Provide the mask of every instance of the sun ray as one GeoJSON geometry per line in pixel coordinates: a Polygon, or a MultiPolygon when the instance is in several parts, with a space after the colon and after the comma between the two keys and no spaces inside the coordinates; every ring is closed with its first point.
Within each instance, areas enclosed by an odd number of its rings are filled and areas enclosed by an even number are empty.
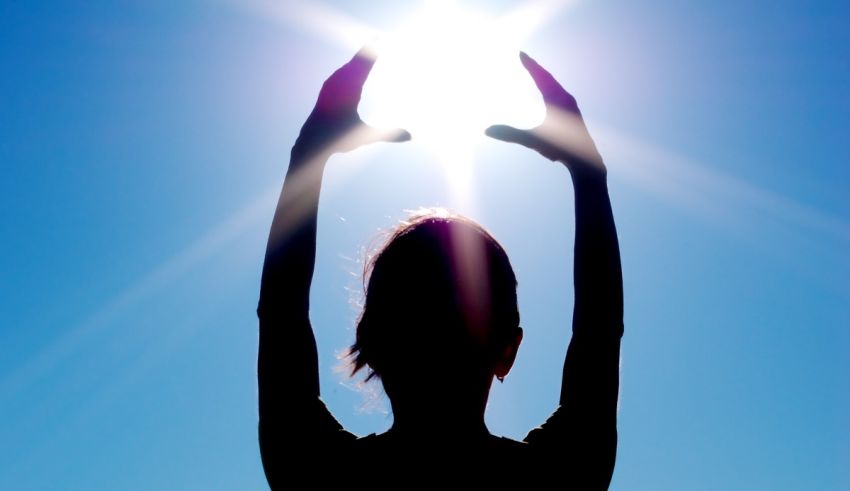
{"type": "MultiPolygon", "coordinates": [[[[610,169],[609,175],[657,196],[680,209],[694,214],[714,224],[753,247],[761,250],[800,272],[820,282],[824,280],[823,271],[810,269],[803,258],[827,259],[836,269],[833,273],[838,277],[850,276],[850,260],[835,253],[850,248],[850,224],[846,220],[718,170],[706,164],[645,141],[613,127],[592,121],[593,132],[610,169]]],[[[850,292],[844,288],[838,293],[847,296],[850,292]]]]}
{"type": "Polygon", "coordinates": [[[569,7],[573,7],[580,3],[580,0],[536,0],[523,3],[499,17],[496,21],[496,29],[501,33],[508,33],[514,40],[525,41],[546,24],[557,18],[557,16],[569,7]]]}
{"type": "Polygon", "coordinates": [[[237,238],[249,227],[257,223],[260,218],[265,216],[272,205],[277,189],[270,189],[208,231],[146,274],[138,278],[122,291],[93,312],[84,320],[66,331],[34,356],[24,365],[0,379],[0,394],[11,396],[21,388],[26,386],[43,374],[53,369],[93,336],[115,325],[119,317],[155,292],[159,291],[203,262],[237,238]]]}
{"type": "MultiPolygon", "coordinates": [[[[80,323],[65,332],[45,347],[24,366],[0,379],[0,394],[11,395],[43,374],[52,370],[93,336],[112,327],[122,315],[157,291],[161,290],[207,260],[220,250],[238,238],[249,227],[258,223],[273,207],[280,188],[275,187],[258,194],[254,200],[231,215],[145,275],[141,276],[119,294],[107,301],[80,323]]],[[[290,177],[293,184],[292,189],[308,189],[307,181],[321,179],[323,167],[318,159],[314,159],[290,177]]],[[[284,196],[295,202],[281,232],[286,233],[301,222],[310,209],[305,202],[304,196],[284,196]]],[[[363,128],[356,128],[328,145],[351,145],[360,140],[370,138],[363,128]]],[[[349,165],[338,173],[337,182],[343,181],[353,175],[354,165],[349,165]]]]}
{"type": "Polygon", "coordinates": [[[366,42],[377,37],[381,34],[379,30],[321,2],[315,2],[303,0],[294,0],[283,2],[278,2],[271,0],[227,0],[233,7],[243,11],[251,12],[265,20],[280,23],[310,33],[323,40],[337,45],[345,49],[349,52],[354,52],[366,42]]]}

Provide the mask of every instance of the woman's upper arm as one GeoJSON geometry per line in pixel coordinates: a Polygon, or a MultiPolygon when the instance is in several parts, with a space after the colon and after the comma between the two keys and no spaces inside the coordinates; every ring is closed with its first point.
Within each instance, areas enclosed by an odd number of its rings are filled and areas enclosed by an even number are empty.
{"type": "Polygon", "coordinates": [[[568,349],[564,369],[561,405],[545,423],[531,431],[525,439],[538,457],[538,461],[546,463],[550,469],[556,469],[563,479],[580,489],[607,489],[613,473],[616,454],[617,440],[616,416],[619,385],[619,337],[612,339],[574,334],[568,349]]]}
{"type": "Polygon", "coordinates": [[[294,477],[328,452],[337,452],[356,438],[353,434],[346,432],[320,399],[318,367],[315,341],[308,319],[288,319],[271,316],[261,316],[258,365],[259,413],[259,438],[262,461],[268,479],[273,488],[280,483],[281,476],[294,477]]]}

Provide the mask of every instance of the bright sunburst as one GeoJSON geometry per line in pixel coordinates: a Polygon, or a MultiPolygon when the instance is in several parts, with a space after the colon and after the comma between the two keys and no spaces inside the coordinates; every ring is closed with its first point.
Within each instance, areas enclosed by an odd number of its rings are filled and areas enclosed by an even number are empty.
{"type": "Polygon", "coordinates": [[[543,118],[542,103],[530,79],[519,63],[517,55],[526,32],[509,17],[496,17],[488,13],[461,8],[455,1],[428,1],[404,23],[381,39],[378,47],[379,57],[365,88],[361,113],[367,122],[378,127],[402,127],[411,131],[415,140],[433,152],[443,165],[453,184],[462,185],[468,175],[475,145],[483,140],[483,131],[489,124],[502,123],[531,127],[543,118]]]}

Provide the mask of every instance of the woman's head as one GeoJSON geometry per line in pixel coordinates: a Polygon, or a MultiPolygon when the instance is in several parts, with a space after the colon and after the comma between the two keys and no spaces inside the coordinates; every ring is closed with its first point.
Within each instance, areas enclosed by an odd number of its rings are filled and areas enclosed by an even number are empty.
{"type": "Polygon", "coordinates": [[[378,376],[391,399],[401,398],[404,386],[413,388],[435,383],[443,390],[488,389],[493,376],[503,376],[510,369],[521,337],[516,291],[517,282],[508,258],[500,244],[482,227],[469,219],[440,213],[419,215],[404,223],[392,233],[384,246],[367,264],[365,305],[357,326],[356,340],[351,349],[355,372],[368,366],[369,377],[378,376]]]}

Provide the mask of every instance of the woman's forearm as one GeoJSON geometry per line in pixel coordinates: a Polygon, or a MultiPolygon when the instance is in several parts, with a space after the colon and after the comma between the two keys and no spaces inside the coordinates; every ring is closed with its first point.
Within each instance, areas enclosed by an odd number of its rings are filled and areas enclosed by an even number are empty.
{"type": "Polygon", "coordinates": [[[292,150],[290,163],[276,209],[268,240],[261,282],[260,303],[258,309],[259,315],[297,315],[306,316],[309,308],[309,293],[315,262],[316,238],[318,207],[322,177],[328,155],[297,142],[292,150]]]}
{"type": "Polygon", "coordinates": [[[575,301],[573,329],[575,335],[587,335],[618,339],[622,333],[623,307],[622,272],[618,240],[607,184],[607,178],[604,168],[599,172],[594,168],[589,172],[572,171],[575,196],[575,223],[574,280],[575,301]]]}
{"type": "Polygon", "coordinates": [[[328,157],[297,142],[292,151],[290,164],[274,216],[268,241],[262,277],[258,314],[260,318],[260,337],[258,359],[258,373],[260,408],[260,416],[278,414],[281,395],[275,391],[275,384],[286,378],[289,382],[288,394],[303,397],[319,397],[319,386],[317,348],[309,319],[309,294],[315,262],[316,238],[318,206],[322,175],[328,157]]]}

